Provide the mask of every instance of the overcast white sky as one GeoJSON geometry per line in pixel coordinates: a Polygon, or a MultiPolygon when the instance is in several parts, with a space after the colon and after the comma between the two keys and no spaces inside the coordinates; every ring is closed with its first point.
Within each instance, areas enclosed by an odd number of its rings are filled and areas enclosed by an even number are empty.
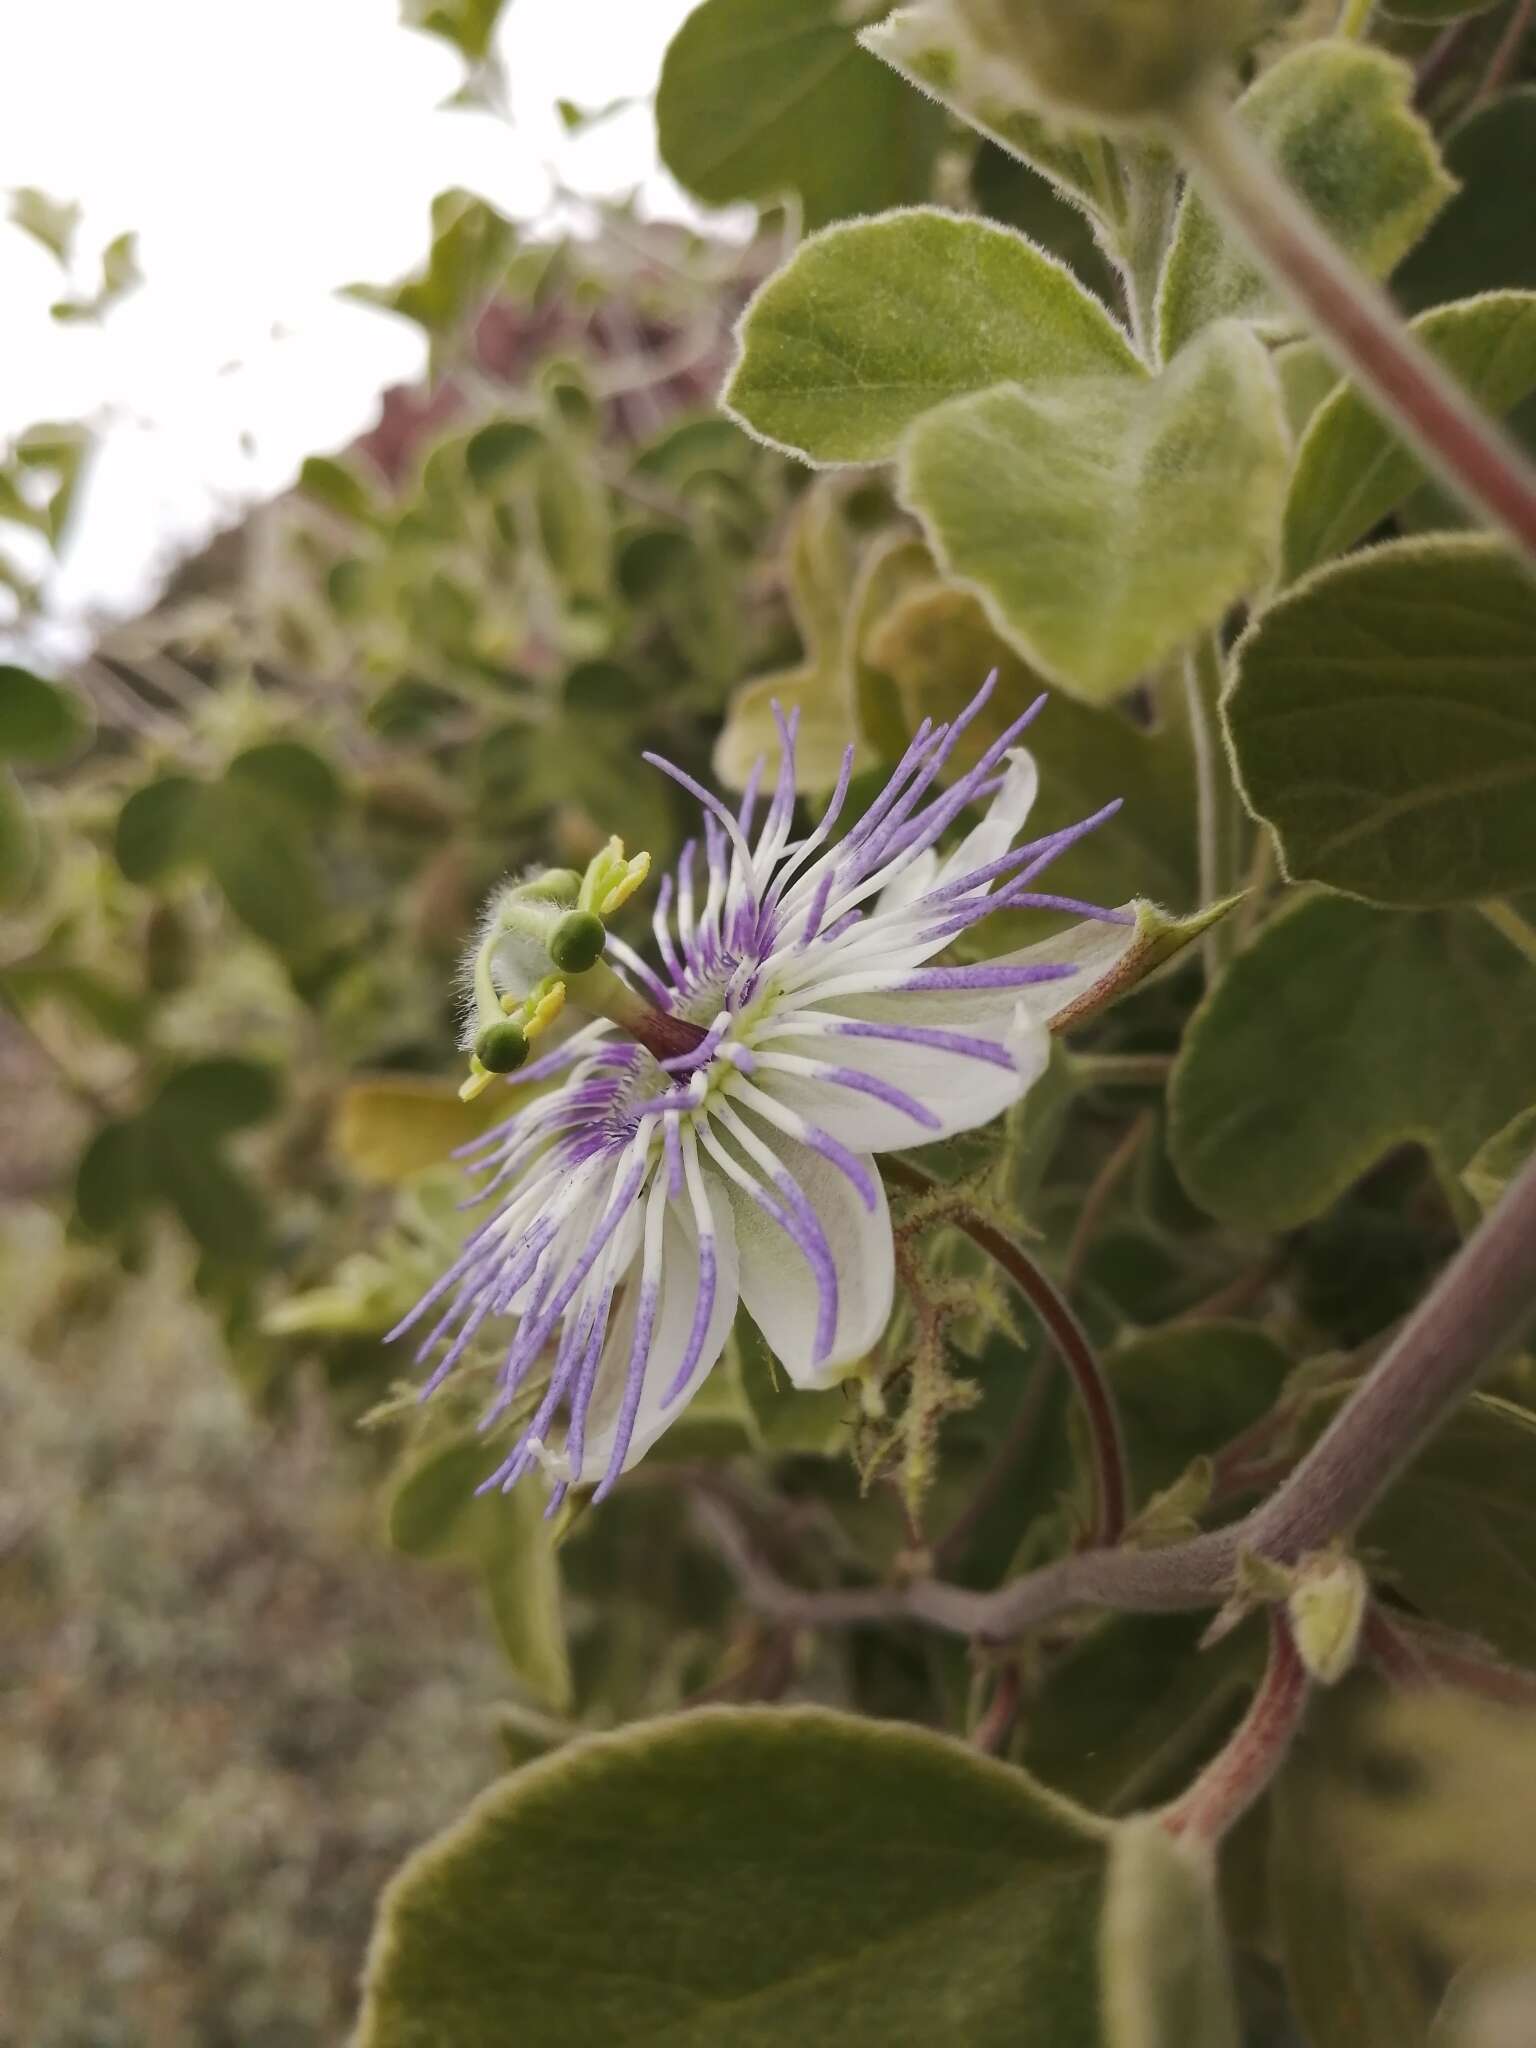
{"type": "Polygon", "coordinates": [[[549,204],[548,163],[568,185],[597,194],[641,187],[647,212],[687,215],[687,202],[656,165],[650,110],[625,112],[572,139],[554,111],[560,96],[593,107],[653,89],[665,45],[694,0],[508,0],[500,42],[514,122],[442,107],[464,74],[451,46],[400,27],[394,0],[48,0],[0,8],[0,190],[28,184],[83,206],[81,285],[94,288],[98,249],[121,230],[136,229],[145,284],[97,325],[58,325],[47,313],[64,280],[43,247],[0,218],[0,442],[37,420],[87,418],[104,430],[65,561],[48,582],[49,611],[75,620],[91,609],[130,610],[149,593],[155,567],[249,499],[283,487],[305,454],[343,444],[372,419],[379,390],[421,372],[425,348],[408,324],[335,297],[339,285],[399,277],[425,254],[431,195],[453,184],[476,190],[516,218],[536,218],[549,204]]]}

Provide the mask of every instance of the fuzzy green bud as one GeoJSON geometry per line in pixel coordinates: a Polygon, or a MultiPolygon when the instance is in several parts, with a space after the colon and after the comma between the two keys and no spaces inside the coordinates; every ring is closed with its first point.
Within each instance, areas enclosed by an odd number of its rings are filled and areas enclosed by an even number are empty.
{"type": "Polygon", "coordinates": [[[956,0],[956,5],[985,54],[1016,71],[1025,97],[1044,108],[1104,122],[1135,121],[1173,109],[1205,75],[1233,54],[1251,23],[1251,7],[1242,0],[956,0]]]}
{"type": "Polygon", "coordinates": [[[506,1020],[486,1026],[475,1039],[474,1051],[483,1068],[493,1074],[509,1074],[522,1066],[528,1057],[528,1040],[523,1030],[514,1022],[506,1020]]]}
{"type": "Polygon", "coordinates": [[[580,974],[591,968],[605,951],[607,933],[602,919],[592,911],[576,910],[567,913],[556,926],[548,941],[549,956],[555,967],[566,974],[580,974]]]}

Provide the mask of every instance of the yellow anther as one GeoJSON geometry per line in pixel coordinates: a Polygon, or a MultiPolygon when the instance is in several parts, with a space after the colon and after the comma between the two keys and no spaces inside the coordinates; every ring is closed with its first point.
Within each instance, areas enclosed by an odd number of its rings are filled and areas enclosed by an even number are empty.
{"type": "Polygon", "coordinates": [[[494,1077],[482,1064],[476,1055],[470,1054],[470,1074],[458,1089],[458,1099],[465,1104],[474,1101],[490,1084],[494,1077]]]}
{"type": "Polygon", "coordinates": [[[606,918],[612,914],[635,893],[647,877],[650,867],[650,856],[648,852],[642,852],[624,864],[616,879],[612,881],[598,906],[599,914],[606,918]]]}
{"type": "Polygon", "coordinates": [[[525,1037],[531,1041],[541,1034],[562,1012],[566,998],[566,983],[557,980],[553,985],[530,1001],[527,1016],[521,1021],[525,1037]]]}

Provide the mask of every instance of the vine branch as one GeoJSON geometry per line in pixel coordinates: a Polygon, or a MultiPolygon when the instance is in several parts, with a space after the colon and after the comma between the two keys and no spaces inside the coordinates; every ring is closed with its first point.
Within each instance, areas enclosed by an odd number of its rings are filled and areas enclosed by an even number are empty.
{"type": "Polygon", "coordinates": [[[1310,1693],[1310,1682],[1282,1607],[1269,1608],[1270,1647],[1266,1669],[1245,1716],[1220,1752],[1176,1800],[1162,1811],[1162,1824],[1169,1833],[1215,1847],[1266,1789],[1284,1761],[1302,1719],[1310,1693]]]}

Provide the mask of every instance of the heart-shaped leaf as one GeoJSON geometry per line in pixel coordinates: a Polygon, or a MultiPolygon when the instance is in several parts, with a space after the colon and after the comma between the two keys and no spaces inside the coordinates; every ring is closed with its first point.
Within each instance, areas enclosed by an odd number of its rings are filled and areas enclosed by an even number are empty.
{"type": "Polygon", "coordinates": [[[941,568],[978,595],[999,632],[1047,678],[1089,703],[1107,703],[1220,619],[1230,604],[1269,576],[1289,463],[1288,440],[1278,388],[1263,345],[1240,323],[1223,323],[1204,334],[1157,379],[1077,378],[1029,389],[1010,384],[933,409],[909,431],[902,449],[901,493],[922,522],[941,568]]]}
{"type": "MultiPolygon", "coordinates": [[[[1411,108],[1412,72],[1380,51],[1339,38],[1308,43],[1269,67],[1237,104],[1236,114],[1350,257],[1377,276],[1384,275],[1407,253],[1455,188],[1441,165],[1432,134],[1411,108]]],[[[1210,321],[1235,316],[1267,325],[1287,324],[1265,280],[1195,188],[1182,201],[1159,292],[1159,340],[1167,358],[1210,321]]]]}

